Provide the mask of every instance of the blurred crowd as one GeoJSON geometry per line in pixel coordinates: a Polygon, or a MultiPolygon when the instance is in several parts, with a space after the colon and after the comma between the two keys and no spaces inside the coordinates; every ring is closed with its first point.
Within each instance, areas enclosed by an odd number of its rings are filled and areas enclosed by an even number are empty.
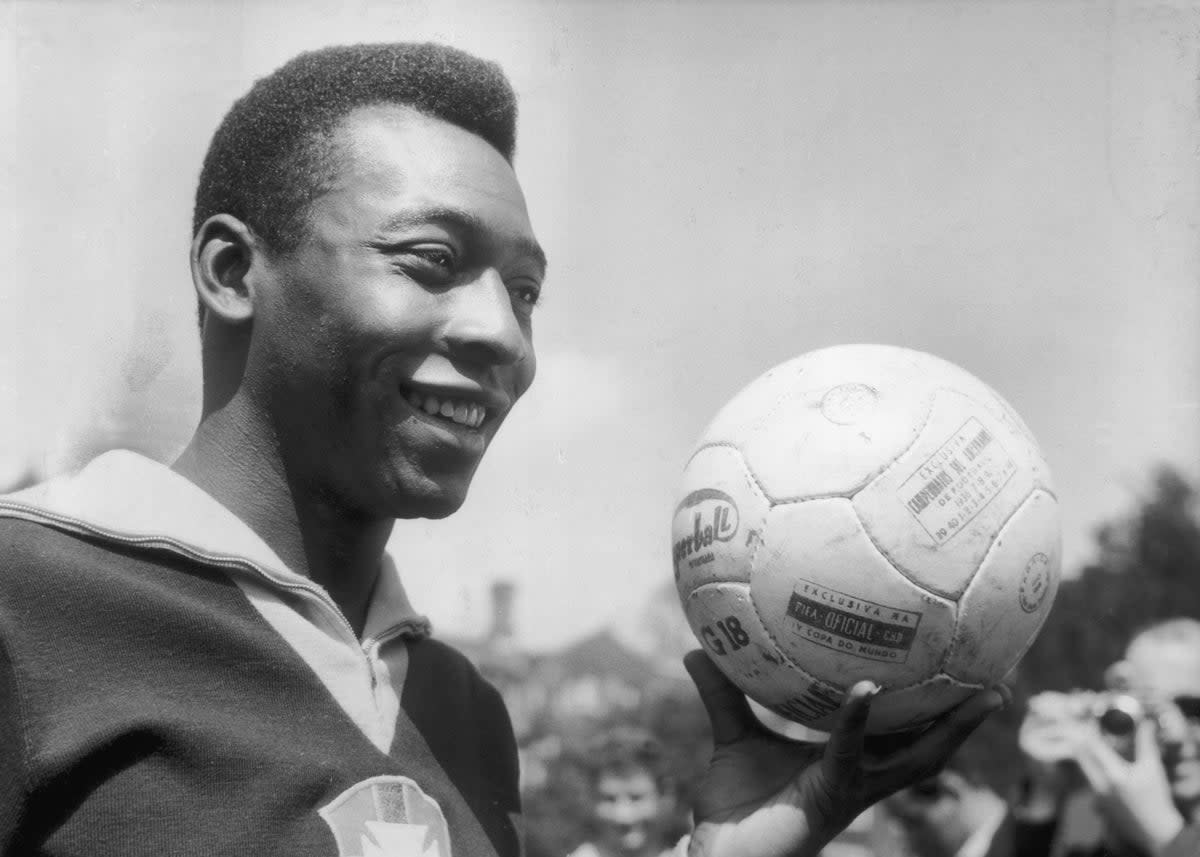
{"type": "MultiPolygon", "coordinates": [[[[974,735],[945,768],[873,808],[865,837],[859,824],[847,835],[859,844],[833,843],[827,855],[859,854],[880,857],[1200,857],[1200,620],[1177,618],[1152,624],[1130,639],[1124,657],[1107,670],[1104,690],[1037,693],[1022,706],[1015,747],[994,747],[995,735],[984,731],[974,735]],[[1000,787],[990,768],[998,753],[1020,756],[1019,777],[1009,788],[1000,787]]],[[[576,754],[592,806],[583,843],[569,857],[656,857],[672,853],[679,838],[679,802],[661,742],[645,730],[621,726],[598,736],[576,754]]]]}
{"type": "Polygon", "coordinates": [[[1014,752],[1020,754],[1022,774],[1011,794],[1000,794],[989,782],[988,771],[975,763],[969,745],[942,772],[890,798],[883,810],[899,824],[911,854],[920,857],[1184,857],[1200,856],[1200,620],[1179,618],[1153,624],[1130,640],[1124,658],[1109,668],[1103,691],[1043,692],[1028,699],[1014,752]]]}

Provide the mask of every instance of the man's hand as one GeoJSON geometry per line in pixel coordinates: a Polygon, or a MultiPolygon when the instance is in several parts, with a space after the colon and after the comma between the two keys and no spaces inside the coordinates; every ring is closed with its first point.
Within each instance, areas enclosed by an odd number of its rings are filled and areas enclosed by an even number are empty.
{"type": "Polygon", "coordinates": [[[1076,760],[1097,800],[1098,805],[1106,821],[1119,836],[1150,855],[1157,855],[1183,828],[1185,821],[1173,802],[1168,776],[1161,759],[1154,722],[1147,719],[1140,722],[1136,736],[1136,755],[1132,762],[1126,760],[1096,731],[1081,743],[1077,751],[1076,760]]]}
{"type": "Polygon", "coordinates": [[[960,744],[987,716],[1007,703],[1005,692],[996,689],[977,694],[924,730],[901,741],[890,740],[887,750],[873,751],[865,734],[871,699],[878,690],[869,682],[860,682],[849,690],[828,743],[820,746],[780,738],[758,722],[742,692],[729,682],[702,651],[689,652],[684,661],[710,717],[715,751],[697,791],[694,808],[695,825],[688,854],[696,857],[808,857],[814,855],[869,805],[939,770],[960,744]]]}
{"type": "Polygon", "coordinates": [[[1090,714],[1096,695],[1092,693],[1063,693],[1050,691],[1034,695],[1027,703],[1027,711],[1018,732],[1018,745],[1023,759],[1028,789],[1014,809],[1020,818],[1027,821],[1046,822],[1057,817],[1067,793],[1082,784],[1074,763],[1077,749],[1086,738],[1089,729],[1094,730],[1096,725],[1090,714]]]}

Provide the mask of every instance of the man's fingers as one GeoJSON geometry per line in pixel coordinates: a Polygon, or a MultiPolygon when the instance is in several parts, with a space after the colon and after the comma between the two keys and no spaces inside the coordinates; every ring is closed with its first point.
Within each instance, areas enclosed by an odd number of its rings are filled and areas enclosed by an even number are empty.
{"type": "Polygon", "coordinates": [[[1135,742],[1135,763],[1140,764],[1160,764],[1160,751],[1158,742],[1157,727],[1154,721],[1149,718],[1145,718],[1138,723],[1135,742]]]}
{"type": "Polygon", "coordinates": [[[1105,794],[1111,790],[1112,785],[1125,779],[1129,774],[1131,766],[1098,732],[1089,735],[1081,742],[1076,755],[1076,761],[1092,790],[1098,794],[1105,794]]]}
{"type": "Polygon", "coordinates": [[[855,684],[847,693],[823,755],[823,763],[832,781],[850,782],[855,775],[861,762],[866,729],[871,701],[879,691],[879,687],[868,681],[862,681],[855,684]]]}
{"type": "Polygon", "coordinates": [[[1098,741],[1089,740],[1080,746],[1075,759],[1076,764],[1082,773],[1090,789],[1096,794],[1107,794],[1111,785],[1111,781],[1103,765],[1098,761],[1096,753],[1098,744],[1103,749],[1110,749],[1098,741]]]}
{"type": "Polygon", "coordinates": [[[942,716],[905,746],[893,750],[872,762],[871,771],[877,799],[936,771],[941,769],[966,738],[990,715],[1007,705],[1010,695],[1006,688],[998,686],[987,691],[977,693],[942,716]]]}
{"type": "Polygon", "coordinates": [[[740,739],[758,723],[743,693],[725,677],[702,650],[693,650],[684,655],[684,664],[696,687],[710,720],[714,743],[719,746],[732,743],[740,739]]]}

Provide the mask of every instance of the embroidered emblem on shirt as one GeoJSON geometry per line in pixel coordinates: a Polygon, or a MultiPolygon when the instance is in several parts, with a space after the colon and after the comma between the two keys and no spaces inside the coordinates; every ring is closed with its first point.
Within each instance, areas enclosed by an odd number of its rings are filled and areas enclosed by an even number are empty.
{"type": "Polygon", "coordinates": [[[399,776],[380,776],[363,781],[349,788],[318,811],[333,832],[338,848],[338,857],[451,857],[448,828],[440,806],[411,779],[399,776]]]}

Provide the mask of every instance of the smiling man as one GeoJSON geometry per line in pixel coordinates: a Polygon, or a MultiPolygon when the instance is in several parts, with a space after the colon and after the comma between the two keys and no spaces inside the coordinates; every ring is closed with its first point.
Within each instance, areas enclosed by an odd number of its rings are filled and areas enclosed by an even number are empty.
{"type": "MultiPolygon", "coordinates": [[[[398,517],[442,517],[458,509],[489,442],[535,376],[531,321],[547,269],[513,167],[516,99],[499,68],[437,44],[336,47],[302,55],[259,82],[231,109],[214,136],[199,179],[190,266],[200,306],[204,391],[202,419],[189,446],[171,468],[127,452],[109,452],[75,474],[0,500],[0,770],[0,851],[8,855],[286,854],[290,857],[481,857],[519,854],[517,764],[512,729],[498,693],[414,611],[383,548],[398,517]]],[[[716,753],[697,794],[691,853],[748,857],[813,854],[872,801],[935,768],[1002,698],[996,691],[982,692],[932,728],[876,757],[863,748],[870,683],[850,689],[838,729],[824,748],[786,743],[760,727],[740,695],[698,651],[687,660],[713,725],[716,753]]]]}

